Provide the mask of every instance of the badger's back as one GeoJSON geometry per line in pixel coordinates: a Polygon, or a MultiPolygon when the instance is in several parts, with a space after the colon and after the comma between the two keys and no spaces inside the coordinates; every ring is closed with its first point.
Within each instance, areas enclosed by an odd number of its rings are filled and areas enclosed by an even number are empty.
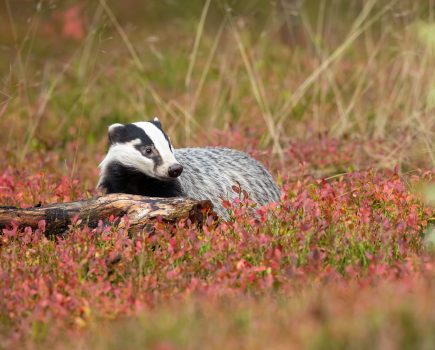
{"type": "Polygon", "coordinates": [[[247,191],[251,199],[260,205],[278,201],[279,200],[280,192],[272,177],[264,167],[257,161],[245,153],[239,151],[226,148],[185,148],[181,149],[175,149],[174,154],[176,158],[183,166],[184,170],[179,179],[184,192],[186,196],[196,199],[208,199],[214,204],[216,212],[220,215],[226,216],[225,211],[221,204],[220,196],[231,199],[239,195],[232,190],[232,186],[239,183],[242,189],[247,191]]]}

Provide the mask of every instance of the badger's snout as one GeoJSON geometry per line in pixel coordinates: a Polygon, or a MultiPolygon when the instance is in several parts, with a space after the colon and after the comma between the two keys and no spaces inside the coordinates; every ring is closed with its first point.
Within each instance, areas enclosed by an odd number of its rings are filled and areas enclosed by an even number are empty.
{"type": "Polygon", "coordinates": [[[177,163],[178,164],[171,165],[168,170],[168,175],[173,178],[180,176],[183,170],[183,166],[182,165],[177,163]]]}

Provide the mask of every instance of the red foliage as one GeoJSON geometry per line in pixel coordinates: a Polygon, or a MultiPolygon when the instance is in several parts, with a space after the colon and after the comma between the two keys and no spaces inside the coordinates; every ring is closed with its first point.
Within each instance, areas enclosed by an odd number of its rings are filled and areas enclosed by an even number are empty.
{"type": "Polygon", "coordinates": [[[50,19],[50,21],[44,24],[43,29],[45,34],[51,36],[55,36],[60,33],[63,38],[70,39],[78,41],[82,40],[86,35],[86,28],[84,19],[82,11],[83,6],[80,4],[76,4],[78,5],[73,5],[68,8],[54,11],[50,19]]]}
{"type": "Polygon", "coordinates": [[[66,10],[61,14],[62,28],[62,34],[67,38],[71,38],[76,40],[80,40],[84,38],[85,34],[83,19],[81,15],[81,5],[74,5],[66,10]]]}
{"type": "MultiPolygon", "coordinates": [[[[71,324],[75,330],[96,317],[112,318],[122,314],[127,315],[165,300],[184,297],[194,294],[205,296],[276,293],[290,293],[304,285],[355,282],[365,286],[389,280],[416,278],[433,270],[433,261],[422,254],[424,222],[434,212],[422,204],[409,190],[403,179],[396,172],[381,172],[368,171],[348,174],[331,181],[313,179],[308,177],[296,182],[284,181],[281,203],[259,208],[255,207],[244,190],[238,187],[234,189],[240,196],[239,200],[224,203],[230,214],[231,220],[217,224],[210,218],[200,229],[188,221],[181,221],[175,225],[155,223],[156,233],[151,236],[145,234],[132,237],[128,234],[128,219],[124,218],[127,228],[100,224],[94,229],[80,229],[73,223],[66,236],[53,241],[44,237],[45,223],[41,222],[38,229],[33,232],[29,227],[20,232],[13,223],[10,229],[3,230],[0,255],[0,310],[18,336],[24,335],[38,323],[53,323],[59,328],[71,324]]],[[[76,199],[79,195],[77,181],[49,174],[38,173],[30,175],[8,168],[0,175],[0,203],[29,206],[33,203],[76,199]]],[[[431,175],[421,173],[408,180],[413,183],[431,175]]]]}
{"type": "MultiPolygon", "coordinates": [[[[37,230],[19,230],[14,223],[2,232],[0,243],[0,313],[17,339],[25,337],[29,330],[42,325],[50,325],[51,333],[70,327],[74,331],[98,318],[111,319],[121,315],[129,315],[163,302],[193,295],[204,297],[293,293],[303,287],[357,283],[363,286],[399,280],[405,283],[433,275],[434,261],[424,250],[424,234],[434,210],[425,206],[410,190],[414,185],[433,178],[433,173],[420,171],[404,178],[394,171],[369,171],[350,172],[327,180],[302,175],[295,181],[290,170],[288,178],[283,180],[281,201],[265,207],[256,207],[242,187],[232,187],[239,196],[234,202],[224,201],[224,207],[230,212],[230,220],[216,224],[211,217],[200,228],[183,219],[174,225],[157,222],[152,237],[144,233],[133,237],[128,234],[128,218],[123,218],[126,228],[118,228],[115,218],[110,218],[111,225],[100,223],[96,229],[79,229],[76,222],[71,224],[67,235],[54,241],[44,237],[45,222],[40,222],[37,230]]],[[[0,174],[0,203],[4,205],[31,206],[35,204],[74,200],[89,196],[81,181],[63,176],[57,158],[36,159],[27,162],[26,168],[6,167],[0,174]]],[[[293,151],[300,146],[293,145],[288,154],[304,153],[302,159],[308,160],[325,150],[323,158],[325,165],[338,164],[347,158],[327,154],[343,147],[328,139],[319,149],[293,151]]]]}

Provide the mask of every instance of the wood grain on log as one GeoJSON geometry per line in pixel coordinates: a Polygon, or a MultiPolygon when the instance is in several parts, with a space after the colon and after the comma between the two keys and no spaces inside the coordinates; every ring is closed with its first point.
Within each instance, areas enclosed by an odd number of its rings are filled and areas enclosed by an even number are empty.
{"type": "Polygon", "coordinates": [[[116,217],[128,216],[130,227],[136,230],[141,230],[152,221],[160,217],[165,221],[172,222],[182,218],[190,218],[195,221],[202,220],[207,212],[212,212],[212,205],[210,201],[204,200],[195,200],[187,198],[159,198],[125,194],[111,194],[103,196],[80,201],[52,204],[38,207],[26,208],[0,207],[0,228],[10,227],[12,220],[20,227],[30,226],[37,229],[39,220],[46,220],[46,233],[51,234],[59,234],[66,230],[74,218],[79,218],[82,226],[97,227],[99,220],[106,220],[112,215],[116,217]]]}

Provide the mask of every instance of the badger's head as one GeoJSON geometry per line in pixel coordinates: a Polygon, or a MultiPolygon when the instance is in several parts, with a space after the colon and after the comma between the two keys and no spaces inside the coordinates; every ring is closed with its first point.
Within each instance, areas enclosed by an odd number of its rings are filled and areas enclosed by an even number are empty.
{"type": "Polygon", "coordinates": [[[142,173],[150,177],[162,180],[171,180],[178,177],[182,173],[183,169],[182,165],[175,159],[173,152],[173,148],[169,139],[162,129],[161,123],[156,117],[153,121],[145,122],[139,122],[128,124],[111,124],[108,129],[109,149],[105,159],[101,162],[100,167],[101,172],[100,183],[108,167],[111,163],[116,162],[142,173]]]}

